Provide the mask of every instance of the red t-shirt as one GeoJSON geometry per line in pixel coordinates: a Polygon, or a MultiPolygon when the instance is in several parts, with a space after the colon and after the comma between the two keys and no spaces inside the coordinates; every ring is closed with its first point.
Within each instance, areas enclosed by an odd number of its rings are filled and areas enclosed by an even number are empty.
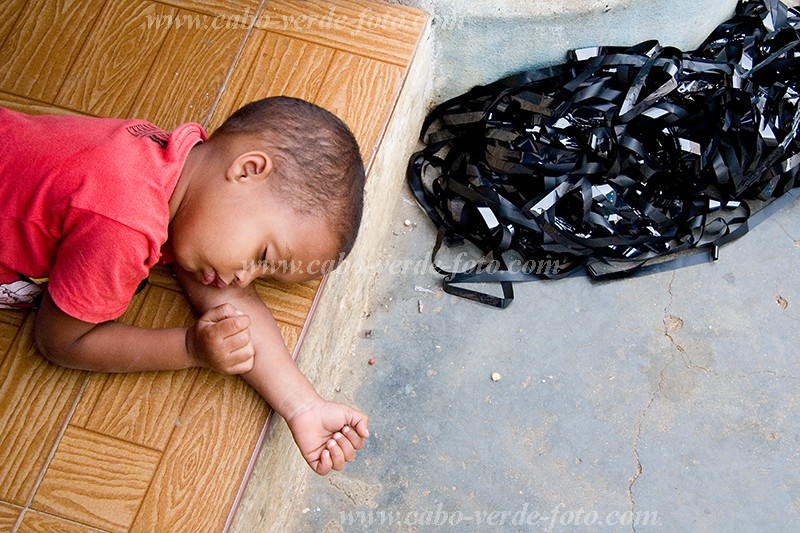
{"type": "Polygon", "coordinates": [[[20,274],[33,278],[49,277],[48,290],[53,300],[62,311],[80,320],[97,323],[117,318],[125,311],[138,285],[161,256],[161,248],[168,238],[169,201],[191,147],[207,139],[201,125],[189,123],[167,133],[145,121],[77,117],[31,116],[0,108],[0,283],[16,280],[20,274]]]}

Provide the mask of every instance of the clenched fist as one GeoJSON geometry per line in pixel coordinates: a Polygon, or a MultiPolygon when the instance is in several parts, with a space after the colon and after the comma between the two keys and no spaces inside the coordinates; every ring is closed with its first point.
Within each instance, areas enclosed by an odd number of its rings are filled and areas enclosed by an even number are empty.
{"type": "Polygon", "coordinates": [[[250,371],[253,367],[255,350],[251,338],[249,329],[250,318],[239,311],[231,304],[223,304],[209,310],[203,314],[195,325],[187,330],[186,337],[186,348],[189,354],[199,365],[224,374],[242,374],[250,371]]]}

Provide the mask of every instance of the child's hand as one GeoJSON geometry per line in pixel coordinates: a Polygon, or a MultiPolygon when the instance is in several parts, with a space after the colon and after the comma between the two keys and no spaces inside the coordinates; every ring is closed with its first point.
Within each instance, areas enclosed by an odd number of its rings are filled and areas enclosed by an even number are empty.
{"type": "Polygon", "coordinates": [[[252,369],[254,362],[255,349],[251,340],[249,328],[250,318],[240,312],[233,306],[229,304],[224,304],[213,308],[204,313],[193,327],[188,329],[186,336],[186,346],[190,356],[200,365],[225,374],[240,374],[248,372],[252,369]]]}
{"type": "Polygon", "coordinates": [[[368,437],[368,416],[343,404],[322,400],[287,420],[295,441],[307,463],[317,474],[326,475],[331,469],[341,470],[346,463],[355,459],[355,451],[363,447],[364,439],[368,437]]]}

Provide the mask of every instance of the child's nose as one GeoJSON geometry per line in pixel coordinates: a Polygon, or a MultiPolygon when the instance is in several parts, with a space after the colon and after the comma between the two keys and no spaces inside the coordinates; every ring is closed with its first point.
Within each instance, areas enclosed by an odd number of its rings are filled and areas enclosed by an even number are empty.
{"type": "Polygon", "coordinates": [[[259,273],[260,272],[256,269],[251,270],[241,270],[236,272],[234,280],[237,286],[241,287],[245,287],[249,285],[254,279],[258,277],[259,273]]]}

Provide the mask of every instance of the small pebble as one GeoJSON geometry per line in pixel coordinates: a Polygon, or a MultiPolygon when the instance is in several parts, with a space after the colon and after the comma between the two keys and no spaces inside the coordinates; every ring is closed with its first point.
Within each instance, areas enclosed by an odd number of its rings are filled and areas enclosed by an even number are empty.
{"type": "Polygon", "coordinates": [[[375,364],[375,360],[372,358],[370,358],[368,362],[369,365],[373,365],[375,364]]]}
{"type": "Polygon", "coordinates": [[[496,382],[500,380],[501,378],[501,377],[500,373],[496,372],[491,373],[491,377],[492,381],[496,382]]]}
{"type": "Polygon", "coordinates": [[[411,227],[412,225],[412,221],[408,219],[406,219],[403,224],[407,227],[411,227]]]}

